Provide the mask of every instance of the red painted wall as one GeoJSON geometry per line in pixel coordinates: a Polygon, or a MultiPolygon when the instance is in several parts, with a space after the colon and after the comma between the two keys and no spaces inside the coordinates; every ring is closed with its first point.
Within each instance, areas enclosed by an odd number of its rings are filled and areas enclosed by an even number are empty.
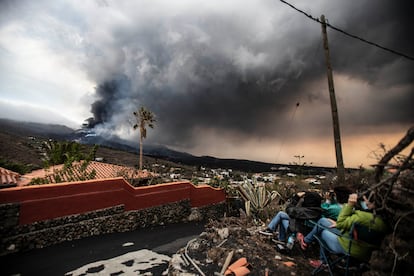
{"type": "Polygon", "coordinates": [[[190,200],[191,207],[200,207],[218,203],[224,202],[226,197],[224,190],[213,188],[207,185],[195,186],[189,182],[175,182],[142,187],[133,187],[122,178],[112,178],[114,179],[93,180],[77,182],[30,186],[9,188],[0,190],[0,204],[11,203],[21,203],[20,216],[20,224],[27,224],[39,221],[101,209],[123,204],[126,210],[138,210],[188,199],[190,200]]]}

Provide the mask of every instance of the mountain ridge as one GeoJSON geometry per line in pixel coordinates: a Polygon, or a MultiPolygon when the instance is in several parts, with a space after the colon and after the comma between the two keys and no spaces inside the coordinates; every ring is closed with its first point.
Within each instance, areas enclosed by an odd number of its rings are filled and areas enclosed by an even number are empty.
{"type": "MultiPolygon", "coordinates": [[[[86,130],[76,130],[63,125],[38,123],[34,122],[26,122],[0,118],[0,129],[11,134],[23,136],[37,136],[49,139],[76,141],[85,144],[95,144],[124,151],[131,153],[137,154],[139,147],[132,142],[124,140],[114,135],[108,139],[95,134],[91,135],[91,132],[86,130]]],[[[163,145],[146,144],[143,149],[144,155],[186,165],[199,166],[203,166],[211,168],[224,168],[248,172],[268,172],[273,171],[279,167],[287,167],[292,170],[303,169],[309,172],[311,171],[315,174],[333,170],[333,168],[325,167],[309,167],[295,165],[277,164],[244,159],[224,158],[218,158],[211,156],[195,156],[189,153],[173,150],[163,145]]]]}

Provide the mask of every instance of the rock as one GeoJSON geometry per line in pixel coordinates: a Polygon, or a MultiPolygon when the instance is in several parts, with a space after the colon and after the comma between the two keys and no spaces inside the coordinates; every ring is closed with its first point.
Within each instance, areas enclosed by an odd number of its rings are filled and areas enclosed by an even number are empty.
{"type": "MultiPolygon", "coordinates": [[[[246,258],[251,267],[251,273],[248,275],[265,275],[265,270],[269,269],[269,275],[290,276],[292,271],[297,275],[310,275],[312,268],[308,263],[308,258],[317,259],[319,255],[319,247],[315,246],[315,250],[308,250],[305,252],[294,251],[286,253],[292,256],[291,260],[283,253],[277,252],[275,245],[271,240],[257,232],[263,228],[252,220],[237,217],[226,217],[219,220],[210,220],[205,227],[205,231],[195,241],[200,245],[196,248],[188,247],[188,253],[201,270],[206,275],[213,275],[221,270],[224,262],[228,256],[229,252],[234,251],[231,263],[241,258],[246,258]],[[290,267],[283,264],[287,260],[295,264],[290,267]],[[303,254],[312,254],[312,256],[303,257],[303,254]],[[222,243],[225,236],[226,243],[222,243]]],[[[200,275],[192,265],[181,268],[179,273],[170,266],[169,275],[178,275],[183,276],[185,272],[200,275]]]]}
{"type": "Polygon", "coordinates": [[[202,216],[199,210],[193,208],[191,211],[190,215],[188,216],[188,220],[191,221],[200,221],[202,220],[202,216]]]}
{"type": "Polygon", "coordinates": [[[227,228],[222,228],[224,229],[219,229],[217,230],[218,234],[223,241],[225,239],[228,238],[229,234],[229,229],[227,228]]]}

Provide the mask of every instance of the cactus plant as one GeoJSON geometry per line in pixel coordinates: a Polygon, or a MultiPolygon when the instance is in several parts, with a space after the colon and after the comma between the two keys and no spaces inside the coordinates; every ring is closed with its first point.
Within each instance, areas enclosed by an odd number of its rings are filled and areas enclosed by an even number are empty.
{"type": "Polygon", "coordinates": [[[245,202],[246,214],[249,216],[260,216],[265,208],[269,205],[271,201],[275,199],[278,196],[282,196],[276,191],[270,191],[266,190],[265,184],[259,184],[255,181],[252,183],[246,180],[242,185],[238,186],[238,191],[245,202]]]}

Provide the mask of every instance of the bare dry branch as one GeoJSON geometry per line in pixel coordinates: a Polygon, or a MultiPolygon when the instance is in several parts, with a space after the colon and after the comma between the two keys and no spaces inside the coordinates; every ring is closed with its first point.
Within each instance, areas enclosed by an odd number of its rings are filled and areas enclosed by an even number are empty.
{"type": "Polygon", "coordinates": [[[414,139],[414,126],[408,130],[406,134],[399,142],[396,146],[386,153],[380,161],[376,168],[375,173],[375,178],[376,182],[379,182],[384,170],[385,165],[387,165],[390,160],[397,154],[399,153],[409,145],[411,144],[411,143],[414,139]]]}

